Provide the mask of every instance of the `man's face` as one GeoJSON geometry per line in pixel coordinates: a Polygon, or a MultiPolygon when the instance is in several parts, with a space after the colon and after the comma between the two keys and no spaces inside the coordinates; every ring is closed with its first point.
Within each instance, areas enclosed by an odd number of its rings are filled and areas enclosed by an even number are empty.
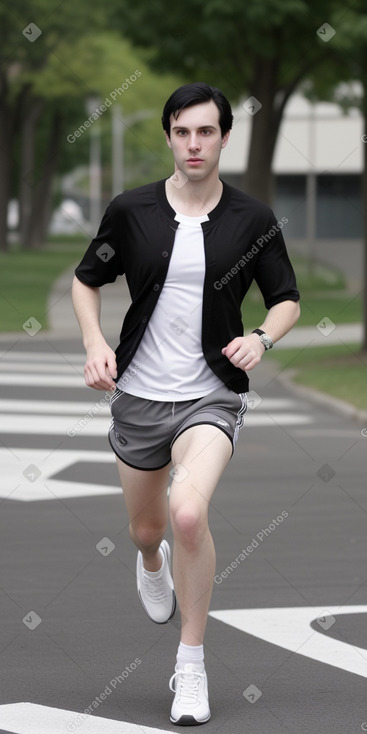
{"type": "Polygon", "coordinates": [[[169,138],[166,132],[167,145],[172,149],[176,168],[182,171],[192,181],[201,181],[208,177],[213,171],[217,171],[221,151],[227,143],[229,136],[229,131],[222,137],[221,129],[219,123],[219,110],[214,100],[189,107],[181,111],[177,120],[171,115],[170,122],[171,126],[169,138]]]}

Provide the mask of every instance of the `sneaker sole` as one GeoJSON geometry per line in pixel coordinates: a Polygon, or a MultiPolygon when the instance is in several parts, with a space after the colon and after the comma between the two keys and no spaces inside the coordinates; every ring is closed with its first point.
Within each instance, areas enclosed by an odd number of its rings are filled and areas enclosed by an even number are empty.
{"type": "Polygon", "coordinates": [[[174,591],[172,592],[173,594],[173,605],[172,610],[169,617],[165,620],[161,622],[159,622],[152,618],[148,612],[145,606],[141,596],[140,591],[138,591],[138,596],[140,600],[142,606],[149,619],[155,623],[160,625],[169,623],[172,619],[175,613],[177,604],[176,601],[176,597],[174,591]]]}
{"type": "Polygon", "coordinates": [[[209,713],[209,715],[206,719],[199,721],[195,719],[192,715],[184,715],[179,718],[181,719],[175,720],[171,717],[170,716],[170,721],[174,724],[180,726],[192,726],[199,725],[207,723],[210,719],[211,715],[209,713]]]}

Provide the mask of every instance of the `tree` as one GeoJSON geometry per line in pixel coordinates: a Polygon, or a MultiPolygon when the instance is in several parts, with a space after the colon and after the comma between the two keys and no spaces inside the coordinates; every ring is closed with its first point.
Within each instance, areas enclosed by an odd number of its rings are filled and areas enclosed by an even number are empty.
{"type": "Polygon", "coordinates": [[[207,0],[206,4],[198,0],[187,0],[185,4],[173,4],[167,0],[155,0],[149,4],[144,0],[135,0],[133,6],[126,0],[121,0],[116,12],[121,26],[134,43],[149,50],[152,67],[158,70],[179,70],[187,81],[205,81],[222,89],[232,101],[254,97],[244,108],[252,115],[252,131],[244,186],[247,192],[270,204],[272,197],[272,182],[271,167],[278,133],[287,101],[307,75],[318,66],[327,64],[329,51],[315,33],[330,15],[337,0],[235,0],[207,0]]]}
{"type": "Polygon", "coordinates": [[[16,7],[2,4],[0,8],[1,43],[0,48],[0,132],[1,139],[0,158],[0,249],[7,249],[7,207],[12,188],[14,145],[18,135],[22,139],[22,167],[20,185],[20,210],[22,221],[21,229],[25,246],[32,244],[34,225],[43,221],[49,205],[50,182],[56,165],[62,125],[63,109],[54,105],[50,118],[49,135],[44,147],[44,162],[39,171],[35,170],[34,149],[34,140],[40,117],[44,112],[51,90],[46,94],[34,93],[34,80],[41,77],[51,58],[56,58],[66,35],[71,49],[86,32],[90,34],[92,30],[103,26],[105,19],[103,8],[95,8],[85,0],[75,3],[51,3],[47,0],[33,0],[32,17],[39,21],[30,23],[28,3],[23,0],[19,0],[16,7]],[[88,16],[88,24],[84,21],[88,16]]]}
{"type": "MultiPolygon", "coordinates": [[[[21,248],[37,247],[44,239],[50,217],[53,198],[53,182],[57,171],[62,169],[66,161],[77,160],[82,163],[88,151],[88,135],[70,141],[70,134],[84,124],[90,125],[89,115],[86,111],[86,99],[99,96],[101,103],[114,88],[120,88],[141,64],[141,60],[119,33],[111,30],[111,13],[118,0],[111,0],[107,7],[81,0],[76,3],[66,0],[62,3],[48,0],[34,0],[32,4],[32,18],[38,22],[29,23],[28,4],[23,0],[18,0],[16,11],[3,4],[0,8],[0,150],[0,249],[7,249],[7,209],[10,196],[19,198],[21,248]]],[[[124,111],[128,113],[157,103],[157,80],[144,63],[139,81],[123,98],[124,111]]],[[[111,102],[118,104],[122,101],[118,93],[111,102]]]]}
{"type": "MultiPolygon", "coordinates": [[[[164,168],[170,158],[163,155],[166,147],[163,131],[159,131],[161,111],[167,95],[167,87],[177,86],[181,81],[172,75],[157,75],[151,71],[142,53],[138,53],[119,33],[109,31],[86,38],[81,41],[68,64],[70,80],[60,85],[60,70],[55,63],[50,63],[34,89],[35,93],[39,88],[44,93],[51,88],[55,88],[62,104],[71,99],[74,92],[74,78],[79,80],[79,105],[73,116],[68,115],[62,148],[62,158],[67,160],[67,169],[63,166],[62,170],[69,170],[74,165],[86,161],[85,154],[88,150],[88,135],[83,132],[85,123],[89,124],[85,101],[92,96],[109,105],[98,120],[101,130],[105,152],[105,160],[110,162],[111,152],[111,124],[110,113],[112,106],[120,109],[122,118],[134,116],[138,113],[150,112],[152,116],[132,129],[126,127],[125,132],[128,153],[132,151],[135,157],[140,156],[157,162],[157,170],[164,168]],[[80,127],[83,134],[71,141],[73,132],[80,127]]],[[[65,49],[63,57],[68,55],[65,49]]]]}

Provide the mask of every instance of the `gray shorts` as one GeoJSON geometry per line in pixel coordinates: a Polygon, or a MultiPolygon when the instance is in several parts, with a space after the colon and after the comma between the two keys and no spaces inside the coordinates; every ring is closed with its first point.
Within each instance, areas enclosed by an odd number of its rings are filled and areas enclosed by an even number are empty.
{"type": "Polygon", "coordinates": [[[171,460],[171,449],[174,442],[183,432],[194,425],[207,424],[214,425],[227,435],[232,444],[232,456],[239,431],[244,422],[244,415],[247,409],[247,393],[237,394],[224,385],[202,398],[184,401],[166,402],[141,398],[116,389],[111,398],[110,404],[112,419],[108,436],[112,449],[121,460],[132,467],[143,470],[157,470],[167,465],[171,460]]]}

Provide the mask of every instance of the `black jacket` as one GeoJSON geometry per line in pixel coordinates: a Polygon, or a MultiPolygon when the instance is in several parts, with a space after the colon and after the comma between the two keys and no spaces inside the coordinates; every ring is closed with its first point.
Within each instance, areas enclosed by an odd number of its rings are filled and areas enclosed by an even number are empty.
{"type": "MultiPolygon", "coordinates": [[[[257,281],[267,309],[285,300],[299,301],[294,272],[288,257],[281,229],[285,222],[277,222],[273,213],[268,206],[223,182],[223,194],[218,204],[209,214],[209,220],[202,223],[204,238],[206,270],[203,293],[202,326],[202,346],[204,356],[210,368],[229,388],[238,393],[247,391],[249,384],[247,374],[231,364],[221,351],[233,338],[243,335],[241,304],[253,280],[257,281]]],[[[116,353],[118,374],[116,382],[132,360],[157,302],[166,278],[178,223],[174,219],[175,213],[165,196],[165,179],[125,192],[113,199],[105,212],[97,235],[92,241],[75,273],[81,282],[92,287],[99,287],[115,280],[118,275],[125,274],[132,301],[124,320],[116,353]]]]}

